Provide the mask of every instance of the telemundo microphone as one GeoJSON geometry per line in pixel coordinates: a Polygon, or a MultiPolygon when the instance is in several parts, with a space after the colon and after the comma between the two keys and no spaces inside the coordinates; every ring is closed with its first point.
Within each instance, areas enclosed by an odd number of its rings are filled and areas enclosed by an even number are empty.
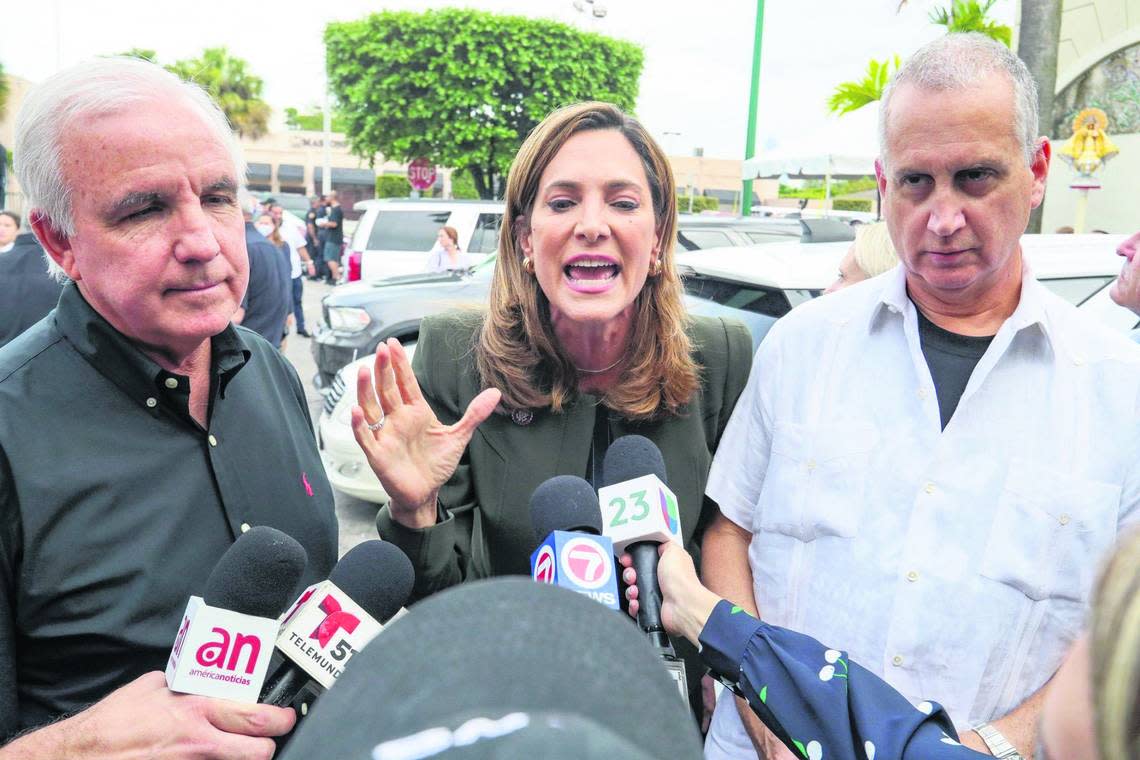
{"type": "Polygon", "coordinates": [[[395,544],[371,539],[356,545],[341,558],[327,579],[311,586],[303,592],[283,619],[277,636],[272,668],[260,695],[259,702],[288,707],[306,690],[319,694],[331,687],[351,657],[380,632],[385,624],[398,614],[410,595],[414,581],[414,570],[408,557],[395,544]]]}
{"type": "Polygon", "coordinates": [[[629,552],[636,575],[639,609],[637,622],[657,649],[670,672],[677,681],[682,697],[688,701],[684,662],[676,656],[661,620],[662,599],[657,577],[658,545],[670,541],[684,547],[676,497],[667,486],[666,468],[659,448],[647,438],[637,435],[618,437],[608,449],[603,460],[603,484],[598,493],[604,535],[611,539],[615,553],[629,552]]]}
{"type": "Polygon", "coordinates": [[[307,554],[298,542],[284,533],[268,526],[257,526],[244,533],[229,547],[209,576],[202,597],[191,596],[178,631],[165,673],[168,688],[175,692],[228,699],[248,703],[257,702],[272,655],[279,627],[278,618],[286,608],[307,564],[307,554]]]}
{"type": "Polygon", "coordinates": [[[547,480],[534,491],[529,501],[532,523],[539,546],[531,556],[531,574],[535,581],[558,586],[583,594],[615,610],[620,609],[612,542],[601,534],[601,518],[596,493],[588,482],[576,476],[560,475],[547,480]]]}

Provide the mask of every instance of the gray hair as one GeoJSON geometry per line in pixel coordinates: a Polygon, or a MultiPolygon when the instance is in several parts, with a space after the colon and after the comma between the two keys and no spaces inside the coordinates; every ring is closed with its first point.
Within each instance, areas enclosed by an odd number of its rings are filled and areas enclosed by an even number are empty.
{"type": "Polygon", "coordinates": [[[901,66],[884,91],[879,112],[879,131],[880,149],[884,163],[887,159],[887,129],[892,95],[904,83],[923,89],[937,91],[958,90],[976,84],[994,72],[1004,73],[1011,80],[1014,102],[1014,130],[1027,164],[1032,164],[1036,151],[1039,125],[1037,85],[1024,62],[1007,47],[981,33],[955,33],[945,35],[922,47],[901,66]]]}
{"type": "MultiPolygon", "coordinates": [[[[62,141],[77,120],[120,113],[141,102],[153,101],[163,97],[181,98],[200,113],[206,126],[226,148],[233,160],[236,182],[244,185],[246,166],[239,144],[224,114],[200,86],[184,81],[154,63],[135,58],[107,57],[87,61],[53,75],[32,89],[24,99],[15,121],[14,169],[28,202],[29,220],[39,217],[61,234],[69,237],[75,234],[71,203],[71,188],[65,184],[62,167],[62,141]]],[[[59,280],[68,279],[61,268],[48,256],[48,271],[59,280]]]]}

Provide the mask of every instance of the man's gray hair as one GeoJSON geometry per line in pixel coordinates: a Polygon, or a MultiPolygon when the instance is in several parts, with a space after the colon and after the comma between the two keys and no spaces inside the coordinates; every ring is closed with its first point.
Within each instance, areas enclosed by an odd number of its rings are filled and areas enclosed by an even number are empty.
{"type": "Polygon", "coordinates": [[[1039,127],[1037,85],[1023,61],[1004,45],[980,33],[954,33],[945,35],[922,47],[901,66],[884,91],[879,112],[879,136],[882,159],[887,162],[887,130],[892,95],[902,84],[910,84],[921,89],[935,91],[959,90],[977,84],[994,72],[1004,73],[1011,80],[1014,100],[1014,129],[1027,164],[1032,164],[1035,153],[1039,127]]]}
{"type": "MultiPolygon", "coordinates": [[[[184,81],[156,64],[136,58],[108,57],[87,61],[53,75],[32,89],[25,98],[16,117],[13,153],[15,171],[30,208],[61,234],[69,237],[75,234],[71,203],[71,188],[65,183],[62,166],[62,141],[80,119],[121,113],[140,103],[166,97],[181,98],[200,113],[208,130],[212,131],[233,159],[236,183],[244,184],[246,167],[239,143],[223,113],[201,87],[184,81]]],[[[58,279],[67,280],[63,271],[48,257],[49,272],[58,279]]]]}

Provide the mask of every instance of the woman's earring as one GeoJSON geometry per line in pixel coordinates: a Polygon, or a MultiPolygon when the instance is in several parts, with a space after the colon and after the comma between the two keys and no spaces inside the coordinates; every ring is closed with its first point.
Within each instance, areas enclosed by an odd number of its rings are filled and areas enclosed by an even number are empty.
{"type": "Polygon", "coordinates": [[[659,258],[655,258],[651,263],[649,270],[649,277],[657,277],[661,273],[663,266],[661,261],[659,258]]]}
{"type": "Polygon", "coordinates": [[[534,264],[532,258],[528,256],[524,256],[522,262],[522,268],[527,274],[534,275],[535,271],[534,264]]]}

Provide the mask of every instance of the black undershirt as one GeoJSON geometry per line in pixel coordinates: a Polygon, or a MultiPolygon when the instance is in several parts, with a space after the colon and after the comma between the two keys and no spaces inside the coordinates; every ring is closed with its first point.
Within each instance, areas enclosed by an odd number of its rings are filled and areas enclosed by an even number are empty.
{"type": "Polygon", "coordinates": [[[975,367],[988,348],[994,336],[965,336],[945,330],[932,322],[916,306],[921,347],[933,380],[938,401],[942,428],[944,430],[953,415],[975,367]]]}

